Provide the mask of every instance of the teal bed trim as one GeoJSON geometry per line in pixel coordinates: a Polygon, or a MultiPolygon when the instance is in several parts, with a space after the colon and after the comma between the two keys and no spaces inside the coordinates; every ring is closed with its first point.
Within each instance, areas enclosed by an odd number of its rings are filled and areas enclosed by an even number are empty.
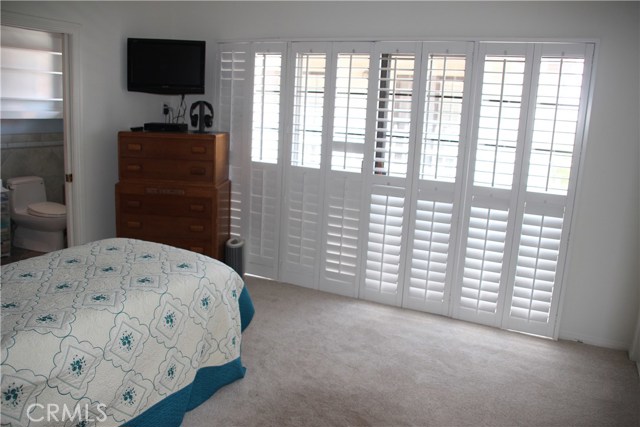
{"type": "MultiPolygon", "coordinates": [[[[224,386],[244,377],[246,370],[242,365],[241,358],[238,358],[224,365],[207,367],[203,368],[198,371],[194,380],[191,384],[159,402],[138,416],[122,425],[129,427],[179,427],[186,412],[195,408],[212,396],[215,392],[224,386]]],[[[241,329],[244,330],[252,320],[255,310],[246,286],[242,290],[239,300],[241,323],[241,329]]]]}

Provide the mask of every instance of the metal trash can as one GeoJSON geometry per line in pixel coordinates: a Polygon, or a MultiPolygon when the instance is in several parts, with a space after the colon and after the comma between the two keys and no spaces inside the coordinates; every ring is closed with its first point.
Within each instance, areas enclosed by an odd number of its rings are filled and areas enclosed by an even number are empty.
{"type": "Polygon", "coordinates": [[[244,258],[243,254],[244,250],[244,240],[240,238],[231,238],[226,242],[225,249],[225,263],[235,271],[242,278],[244,274],[244,258]]]}

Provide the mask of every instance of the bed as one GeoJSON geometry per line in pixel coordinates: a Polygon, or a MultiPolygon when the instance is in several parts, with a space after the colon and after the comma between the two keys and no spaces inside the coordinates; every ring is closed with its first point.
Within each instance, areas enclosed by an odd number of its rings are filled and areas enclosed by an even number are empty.
{"type": "Polygon", "coordinates": [[[1,305],[2,425],[21,426],[53,425],[66,426],[179,426],[185,413],[202,403],[223,386],[244,376],[245,370],[241,362],[241,333],[251,320],[254,312],[252,302],[241,278],[229,267],[211,258],[174,247],[132,239],[107,239],[2,266],[1,305]]]}

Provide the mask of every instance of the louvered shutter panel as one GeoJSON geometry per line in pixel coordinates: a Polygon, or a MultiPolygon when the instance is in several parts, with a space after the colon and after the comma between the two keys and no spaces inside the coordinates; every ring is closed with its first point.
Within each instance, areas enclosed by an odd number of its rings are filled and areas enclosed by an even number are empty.
{"type": "MultiPolygon", "coordinates": [[[[419,192],[416,209],[411,252],[409,281],[407,285],[407,295],[404,305],[410,308],[426,310],[442,314],[446,313],[446,304],[445,293],[449,284],[449,263],[452,231],[453,205],[450,200],[442,202],[431,194],[419,192]]],[[[444,198],[449,199],[450,193],[444,198]]]]}
{"type": "Polygon", "coordinates": [[[248,272],[337,293],[448,315],[466,320],[553,337],[575,193],[578,161],[586,120],[586,104],[594,45],[589,43],[517,43],[380,42],[374,43],[294,43],[286,44],[252,43],[245,59],[241,53],[248,49],[221,45],[220,122],[236,135],[251,132],[251,147],[245,147],[238,167],[232,147],[231,174],[243,183],[239,189],[234,229],[247,232],[248,272]],[[243,95],[242,68],[247,69],[246,91],[243,95]],[[240,169],[248,164],[249,174],[240,169]]]}
{"type": "Polygon", "coordinates": [[[502,290],[504,262],[509,212],[507,206],[498,207],[495,200],[485,204],[474,199],[474,205],[471,209],[469,220],[459,305],[464,311],[460,318],[471,318],[480,323],[495,324],[502,290]]]}
{"type": "Polygon", "coordinates": [[[229,178],[232,182],[231,191],[231,235],[237,237],[245,237],[243,230],[247,230],[247,222],[243,222],[242,215],[246,203],[243,199],[248,184],[245,180],[246,175],[245,171],[244,146],[246,123],[246,104],[248,100],[249,88],[247,84],[248,75],[247,70],[247,62],[250,48],[249,44],[225,44],[220,46],[219,55],[220,60],[219,85],[219,104],[217,110],[218,128],[229,133],[229,178]]]}
{"type": "Polygon", "coordinates": [[[576,170],[582,137],[582,129],[585,118],[589,74],[585,65],[590,64],[592,52],[590,45],[580,44],[537,45],[535,58],[537,70],[533,96],[530,105],[530,118],[532,122],[525,159],[524,176],[521,183],[522,203],[520,224],[516,231],[517,258],[511,272],[512,285],[503,319],[503,327],[546,336],[554,336],[555,320],[558,304],[558,283],[562,276],[571,210],[576,179],[576,170]]]}
{"type": "MultiPolygon", "coordinates": [[[[333,133],[331,157],[331,170],[361,173],[363,159],[366,134],[367,113],[371,48],[370,44],[355,45],[360,48],[349,53],[338,53],[336,61],[336,76],[333,123],[333,133]]],[[[336,44],[337,49],[344,44],[336,44]]]]}
{"type": "Polygon", "coordinates": [[[363,251],[359,244],[360,239],[361,207],[363,182],[360,177],[346,177],[338,175],[329,177],[327,184],[325,236],[325,250],[322,267],[319,289],[349,296],[356,296],[359,261],[360,255],[363,251]]]}
{"type": "Polygon", "coordinates": [[[285,205],[283,219],[287,225],[283,227],[283,254],[281,280],[317,289],[317,273],[318,269],[321,237],[320,233],[323,205],[319,203],[323,193],[321,168],[324,130],[327,59],[328,43],[294,43],[291,48],[295,58],[293,75],[292,128],[288,154],[289,162],[285,170],[285,205]]]}
{"type": "Polygon", "coordinates": [[[252,161],[275,164],[278,160],[280,133],[280,102],[282,71],[282,52],[255,52],[254,76],[252,136],[251,155],[252,161]]]}
{"type": "Polygon", "coordinates": [[[548,324],[560,250],[563,221],[563,213],[561,208],[554,214],[538,214],[527,212],[525,208],[520,238],[513,291],[509,316],[514,318],[523,320],[528,323],[533,322],[548,324]]]}
{"type": "Polygon", "coordinates": [[[401,270],[401,257],[404,228],[405,200],[405,190],[402,188],[386,186],[373,186],[370,198],[367,255],[364,282],[361,294],[365,299],[388,304],[398,304],[400,300],[402,275],[401,270]]]}
{"type": "Polygon", "coordinates": [[[532,47],[525,44],[503,44],[481,43],[478,55],[482,65],[477,71],[479,80],[476,105],[477,113],[474,133],[472,165],[468,175],[462,241],[464,246],[459,255],[457,287],[454,291],[456,299],[453,309],[454,317],[495,326],[500,326],[507,285],[512,249],[512,239],[514,231],[518,174],[515,174],[517,159],[521,159],[524,148],[524,129],[526,121],[526,106],[531,69],[532,47]]]}
{"type": "Polygon", "coordinates": [[[411,255],[407,267],[408,281],[406,285],[403,305],[410,308],[442,314],[448,314],[454,260],[456,232],[459,210],[458,204],[462,182],[468,105],[465,95],[469,89],[470,75],[467,71],[467,64],[471,63],[472,43],[425,43],[423,50],[423,71],[424,87],[420,92],[425,94],[420,152],[416,157],[417,167],[415,178],[417,182],[412,211],[413,222],[410,230],[409,251],[411,255]]]}
{"type": "Polygon", "coordinates": [[[407,201],[411,193],[411,180],[406,178],[413,173],[414,165],[410,161],[415,155],[416,132],[419,64],[415,61],[421,45],[414,43],[377,43],[374,50],[374,61],[371,68],[371,75],[376,75],[376,80],[370,82],[370,93],[377,95],[369,100],[369,114],[373,114],[370,138],[373,142],[364,157],[374,160],[372,164],[365,163],[365,186],[368,190],[369,204],[368,226],[366,230],[367,248],[364,277],[361,283],[360,295],[367,299],[388,304],[401,305],[402,301],[407,246],[406,237],[409,211],[407,201]]]}
{"type": "Polygon", "coordinates": [[[332,136],[330,143],[330,167],[325,168],[325,212],[323,257],[320,270],[319,289],[349,296],[357,296],[361,248],[360,243],[362,216],[363,185],[362,170],[366,137],[369,81],[372,43],[333,43],[334,94],[331,122],[328,134],[332,136]]]}
{"type": "Polygon", "coordinates": [[[283,61],[285,48],[285,44],[254,44],[252,90],[252,110],[250,171],[251,177],[249,193],[249,239],[247,251],[247,272],[253,274],[271,278],[277,278],[279,258],[280,231],[281,177],[280,147],[283,136],[281,112],[282,106],[282,82],[284,75],[283,61]]]}

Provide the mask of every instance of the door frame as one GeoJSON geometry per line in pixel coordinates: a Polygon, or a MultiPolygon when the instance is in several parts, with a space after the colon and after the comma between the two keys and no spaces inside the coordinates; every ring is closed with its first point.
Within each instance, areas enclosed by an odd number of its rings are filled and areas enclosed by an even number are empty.
{"type": "Polygon", "coordinates": [[[81,85],[79,34],[81,28],[80,24],[66,21],[55,20],[7,11],[3,11],[1,17],[1,24],[20,28],[57,33],[63,34],[63,101],[64,175],[72,177],[70,182],[65,181],[65,203],[67,207],[67,242],[69,247],[85,242],[84,219],[81,212],[87,212],[81,205],[83,198],[82,177],[83,175],[81,145],[75,143],[77,136],[81,134],[81,85]]]}

